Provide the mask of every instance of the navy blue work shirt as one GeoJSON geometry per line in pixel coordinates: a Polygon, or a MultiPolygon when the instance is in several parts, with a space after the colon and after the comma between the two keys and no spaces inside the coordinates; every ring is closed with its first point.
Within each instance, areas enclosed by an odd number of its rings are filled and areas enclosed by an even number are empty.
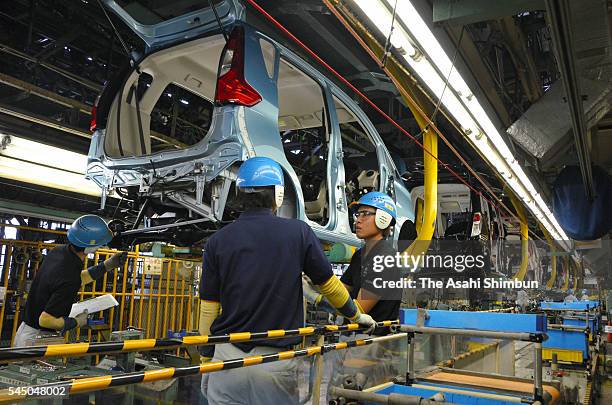
{"type": "Polygon", "coordinates": [[[39,318],[43,311],[55,317],[65,317],[69,315],[73,304],[81,287],[81,272],[83,268],[83,260],[73,251],[69,245],[59,245],[49,252],[44,259],[31,285],[25,307],[24,322],[29,326],[36,329],[49,330],[40,327],[39,318]]]}
{"type": "MultiPolygon", "coordinates": [[[[310,227],[304,221],[275,217],[269,208],[245,211],[237,220],[218,231],[209,239],[205,247],[200,290],[200,299],[220,302],[222,311],[211,326],[211,334],[222,334],[234,332],[262,332],[273,329],[295,329],[304,326],[303,298],[301,272],[309,276],[314,284],[322,284],[334,275],[318,239],[310,227]]],[[[301,342],[301,336],[248,343],[233,343],[242,350],[247,351],[258,345],[286,348],[301,342]]]]}
{"type": "MultiPolygon", "coordinates": [[[[378,322],[389,320],[395,320],[399,318],[399,311],[401,302],[402,290],[387,290],[383,288],[376,288],[374,280],[379,277],[383,280],[395,281],[399,281],[400,270],[393,268],[387,268],[381,273],[373,272],[373,258],[376,256],[394,256],[396,252],[391,246],[389,241],[381,241],[372,247],[368,254],[364,254],[364,249],[362,248],[356,251],[352,257],[349,266],[340,279],[343,283],[351,287],[350,292],[350,297],[357,300],[360,289],[364,289],[371,293],[380,297],[378,301],[367,313],[378,322]]],[[[384,335],[390,333],[390,328],[376,328],[373,335],[384,335]]]]}

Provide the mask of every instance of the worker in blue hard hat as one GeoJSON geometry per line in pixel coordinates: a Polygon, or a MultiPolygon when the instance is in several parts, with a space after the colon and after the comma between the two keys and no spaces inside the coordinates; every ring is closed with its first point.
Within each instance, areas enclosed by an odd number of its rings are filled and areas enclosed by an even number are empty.
{"type": "Polygon", "coordinates": [[[116,253],[103,262],[83,270],[84,262],[87,255],[110,242],[114,236],[103,219],[95,215],[84,215],[74,221],[67,233],[68,244],[57,246],[47,254],[33,280],[26,303],[24,318],[18,329],[12,347],[17,347],[35,345],[37,336],[44,336],[59,331],[63,333],[86,324],[87,320],[87,312],[70,317],[71,308],[82,286],[100,278],[107,272],[123,265],[127,257],[127,252],[116,253]]]}
{"type": "MultiPolygon", "coordinates": [[[[392,229],[397,219],[397,209],[394,200],[386,194],[374,191],[363,195],[357,202],[353,202],[349,207],[354,219],[355,235],[365,243],[352,257],[349,266],[341,277],[341,281],[345,286],[361,311],[370,315],[376,322],[399,319],[399,310],[401,302],[402,289],[382,289],[376,286],[376,279],[387,281],[399,281],[401,274],[395,266],[386,267],[382,270],[374,268],[375,257],[395,257],[397,252],[390,237],[392,229]]],[[[352,348],[348,351],[327,355],[325,361],[328,366],[322,376],[320,403],[327,403],[329,399],[327,387],[342,385],[342,380],[338,377],[357,372],[355,364],[378,364],[378,367],[371,367],[361,372],[368,374],[368,387],[387,381],[400,372],[394,366],[394,356],[400,349],[398,340],[380,343],[371,347],[352,348]]],[[[379,335],[389,334],[389,328],[376,328],[372,334],[379,335]]],[[[367,337],[359,333],[354,336],[347,336],[346,339],[361,339],[367,337]]]]}
{"type": "Polygon", "coordinates": [[[585,289],[582,290],[582,295],[580,299],[582,301],[589,301],[590,299],[587,293],[587,290],[585,289]]]}
{"type": "MultiPolygon", "coordinates": [[[[396,252],[391,241],[385,241],[390,235],[393,226],[397,219],[397,209],[394,200],[389,196],[381,192],[373,191],[362,196],[358,201],[350,205],[354,218],[354,224],[356,236],[364,241],[364,246],[355,252],[347,269],[341,278],[341,280],[350,292],[351,297],[355,299],[361,310],[369,314],[377,321],[398,319],[401,297],[396,297],[397,291],[386,291],[374,286],[374,278],[384,277],[383,272],[373,271],[373,259],[377,256],[394,256],[396,252]]],[[[389,274],[397,269],[389,268],[389,274]]],[[[380,333],[388,333],[386,329],[380,333]]]]}
{"type": "Polygon", "coordinates": [[[564,302],[574,302],[578,301],[577,297],[574,294],[573,288],[568,290],[568,295],[564,298],[564,302]]]}
{"type": "MultiPolygon", "coordinates": [[[[310,227],[303,221],[278,217],[274,213],[282,204],[284,192],[284,176],[280,165],[274,160],[264,157],[254,157],[245,161],[238,170],[236,184],[238,199],[245,210],[237,220],[218,231],[208,240],[205,248],[200,289],[201,308],[200,315],[200,333],[217,335],[243,331],[260,332],[276,329],[294,329],[304,326],[304,314],[301,277],[303,271],[321,289],[328,300],[346,317],[362,325],[373,327],[374,322],[371,317],[360,312],[339,280],[334,274],[319,241],[310,227]]],[[[211,405],[224,404],[298,404],[297,364],[295,360],[277,362],[205,375],[202,380],[202,391],[211,405]]],[[[301,342],[300,336],[266,341],[218,344],[214,346],[214,360],[224,360],[274,353],[292,348],[301,342]]]]}
{"type": "MultiPolygon", "coordinates": [[[[350,207],[354,217],[354,223],[356,236],[364,241],[364,246],[355,252],[347,269],[341,279],[351,296],[362,311],[369,313],[377,321],[398,319],[400,299],[382,299],[377,293],[385,292],[373,286],[373,279],[381,276],[381,272],[373,271],[372,258],[376,256],[395,256],[396,251],[393,247],[392,241],[381,242],[388,238],[397,216],[395,203],[391,197],[381,192],[369,192],[361,197],[358,202],[353,202],[350,207]]],[[[304,287],[307,298],[315,304],[326,310],[329,306],[319,293],[311,288],[305,282],[304,287]]],[[[397,298],[397,292],[392,292],[393,298],[397,298]]],[[[389,270],[396,271],[394,267],[389,270]]],[[[417,237],[415,232],[413,237],[417,237]]]]}

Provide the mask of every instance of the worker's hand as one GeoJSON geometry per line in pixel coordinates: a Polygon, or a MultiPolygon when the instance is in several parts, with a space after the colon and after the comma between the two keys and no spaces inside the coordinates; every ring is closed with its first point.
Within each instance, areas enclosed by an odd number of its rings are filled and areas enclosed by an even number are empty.
{"type": "Polygon", "coordinates": [[[82,327],[87,324],[88,315],[88,311],[86,309],[85,311],[75,316],[74,319],[76,320],[78,327],[82,327]]]}
{"type": "Polygon", "coordinates": [[[113,269],[121,267],[124,265],[127,259],[128,253],[126,252],[120,252],[113,255],[108,259],[104,261],[104,266],[107,271],[113,270],[113,269]]]}
{"type": "Polygon", "coordinates": [[[322,293],[316,290],[307,277],[303,275],[302,278],[303,295],[308,303],[315,305],[319,304],[319,303],[323,297],[322,293]]]}
{"type": "Polygon", "coordinates": [[[360,313],[360,314],[355,321],[357,323],[360,325],[369,328],[364,332],[369,334],[373,332],[377,324],[377,322],[369,315],[364,313],[360,313]]]}
{"type": "Polygon", "coordinates": [[[307,302],[317,307],[317,311],[318,310],[324,311],[332,314],[336,314],[337,312],[336,308],[334,308],[320,291],[318,291],[316,287],[314,287],[310,280],[307,276],[303,275],[302,278],[303,294],[307,302]]]}

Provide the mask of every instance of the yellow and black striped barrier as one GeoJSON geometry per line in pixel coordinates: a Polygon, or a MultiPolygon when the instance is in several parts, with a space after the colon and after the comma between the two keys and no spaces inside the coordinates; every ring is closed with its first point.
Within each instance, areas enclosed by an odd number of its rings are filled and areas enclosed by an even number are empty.
{"type": "Polygon", "coordinates": [[[195,366],[172,368],[166,368],[148,371],[85,378],[70,381],[45,384],[34,386],[21,390],[14,390],[6,389],[0,390],[0,404],[21,402],[36,398],[36,394],[30,396],[26,393],[65,391],[65,395],[75,394],[132,384],[141,383],[208,373],[245,367],[302,357],[307,357],[332,351],[341,350],[404,337],[404,332],[380,337],[376,337],[310,347],[298,350],[291,350],[265,355],[260,355],[237,359],[210,362],[195,366]]]}
{"type": "MultiPolygon", "coordinates": [[[[0,349],[0,362],[10,362],[52,357],[62,357],[106,354],[139,351],[147,351],[172,349],[182,346],[189,346],[212,345],[220,343],[231,343],[275,339],[289,337],[357,331],[363,329],[357,324],[350,324],[346,325],[327,325],[315,327],[306,327],[290,330],[271,330],[264,332],[241,332],[218,335],[186,336],[182,338],[130,340],[111,342],[89,343],[58,344],[42,346],[7,348],[0,349]]],[[[399,320],[378,322],[378,327],[384,327],[399,324],[399,320]]]]}
{"type": "Polygon", "coordinates": [[[515,310],[517,308],[515,307],[508,307],[504,308],[500,308],[496,309],[486,310],[476,311],[479,312],[510,312],[515,310]]]}

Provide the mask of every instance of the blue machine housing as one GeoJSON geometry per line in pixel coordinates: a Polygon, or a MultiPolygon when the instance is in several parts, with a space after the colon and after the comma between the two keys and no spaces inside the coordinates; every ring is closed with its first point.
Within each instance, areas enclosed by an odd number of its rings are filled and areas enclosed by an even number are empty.
{"type": "MultiPolygon", "coordinates": [[[[544,314],[517,314],[461,311],[431,310],[427,310],[428,318],[424,321],[424,326],[432,327],[458,329],[469,329],[485,331],[493,331],[523,333],[547,333],[546,318],[544,314]]],[[[400,312],[400,323],[408,325],[416,325],[417,317],[417,309],[402,309],[400,312]]]]}
{"type": "Polygon", "coordinates": [[[599,301],[590,300],[588,301],[562,302],[558,302],[544,301],[540,302],[540,308],[544,310],[569,310],[584,311],[597,308],[600,306],[599,301]]]}
{"type": "MultiPolygon", "coordinates": [[[[504,405],[515,404],[515,402],[477,397],[469,394],[472,392],[498,394],[499,392],[488,390],[469,388],[469,389],[448,385],[433,384],[425,382],[420,382],[419,385],[430,385],[431,389],[420,388],[395,384],[376,391],[374,393],[387,395],[392,393],[399,394],[419,396],[425,398],[429,398],[439,392],[441,388],[448,388],[465,391],[465,394],[444,392],[445,399],[446,403],[473,405],[504,405]]],[[[505,394],[511,396],[528,399],[522,396],[505,394]]]]}
{"type": "MultiPolygon", "coordinates": [[[[584,362],[589,359],[589,335],[586,331],[551,329],[547,332],[548,339],[543,342],[543,349],[553,352],[557,352],[560,360],[564,357],[572,358],[571,360],[567,360],[575,363],[584,362]],[[580,352],[580,356],[574,358],[573,353],[580,352]]],[[[599,314],[589,314],[590,311],[600,308],[600,302],[591,300],[589,301],[561,302],[550,302],[544,301],[540,303],[541,310],[558,311],[577,311],[577,317],[567,318],[561,314],[562,324],[564,325],[582,327],[588,327],[591,333],[596,333],[600,328],[599,314]],[[589,317],[587,324],[587,313],[589,317]]]]}
{"type": "Polygon", "coordinates": [[[558,349],[572,351],[578,351],[582,352],[582,362],[586,361],[588,358],[588,338],[586,333],[582,331],[562,330],[557,330],[551,329],[547,331],[548,339],[543,342],[542,349],[558,349]]]}
{"type": "Polygon", "coordinates": [[[564,318],[562,322],[564,325],[573,326],[577,326],[581,327],[588,326],[592,334],[593,333],[599,330],[599,317],[593,317],[589,318],[588,325],[586,323],[586,319],[564,318]]]}

